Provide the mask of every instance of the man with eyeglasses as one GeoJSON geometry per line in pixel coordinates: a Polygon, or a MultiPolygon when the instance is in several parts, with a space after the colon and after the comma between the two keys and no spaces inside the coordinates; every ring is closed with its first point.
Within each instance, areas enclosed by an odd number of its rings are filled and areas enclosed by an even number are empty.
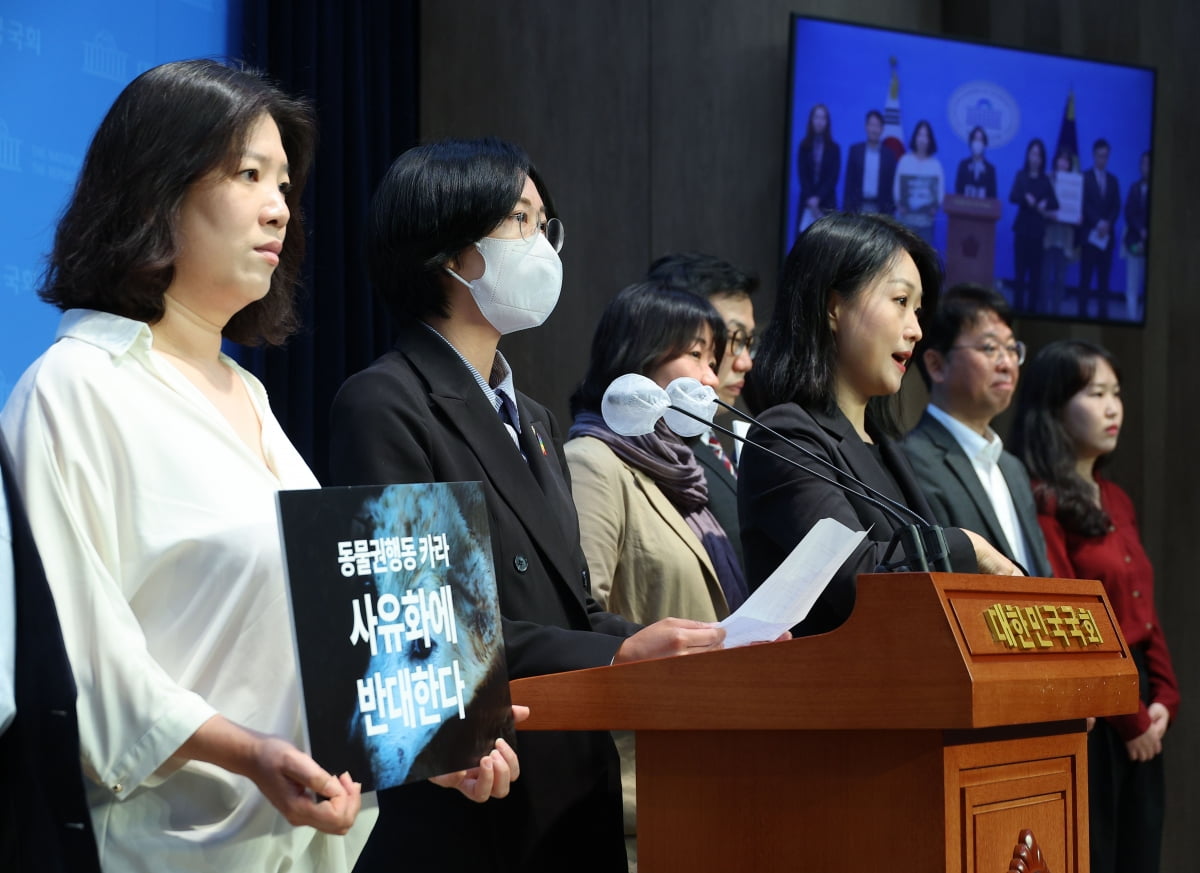
{"type": "Polygon", "coordinates": [[[924,337],[916,355],[918,367],[930,392],[930,402],[918,424],[905,439],[904,447],[939,524],[972,530],[988,539],[996,548],[1036,577],[1051,575],[1027,472],[1020,460],[1006,451],[990,423],[1008,407],[1014,395],[1026,346],[1014,338],[1011,311],[1005,299],[993,289],[964,284],[953,287],[943,295],[934,313],[923,320],[924,337]]]}
{"type": "MultiPolygon", "coordinates": [[[[650,266],[645,279],[690,292],[708,299],[724,320],[728,339],[717,373],[719,382],[716,390],[721,401],[734,405],[742,394],[747,373],[752,369],[756,337],[752,295],[759,285],[758,278],[715,256],[698,253],[677,253],[661,257],[650,266]]],[[[736,482],[737,446],[718,438],[714,431],[710,430],[689,442],[705,473],[709,494],[709,507],[727,534],[741,564],[742,555],[737,508],[736,482]]],[[[732,417],[728,412],[718,407],[718,416],[732,417]]]]}

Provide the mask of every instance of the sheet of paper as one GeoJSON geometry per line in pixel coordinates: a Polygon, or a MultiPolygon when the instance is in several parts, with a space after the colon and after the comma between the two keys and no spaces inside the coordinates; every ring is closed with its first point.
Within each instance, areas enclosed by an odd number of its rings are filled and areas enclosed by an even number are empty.
{"type": "Polygon", "coordinates": [[[826,518],[818,522],[771,575],[749,597],[738,610],[720,623],[726,630],[725,648],[730,648],[763,641],[772,641],[805,618],[834,574],[866,536],[866,531],[853,531],[834,519],[826,518]]]}
{"type": "Polygon", "coordinates": [[[1111,239],[1111,235],[1107,234],[1102,234],[1097,228],[1093,228],[1087,238],[1087,242],[1094,247],[1103,251],[1107,249],[1111,239]]]}

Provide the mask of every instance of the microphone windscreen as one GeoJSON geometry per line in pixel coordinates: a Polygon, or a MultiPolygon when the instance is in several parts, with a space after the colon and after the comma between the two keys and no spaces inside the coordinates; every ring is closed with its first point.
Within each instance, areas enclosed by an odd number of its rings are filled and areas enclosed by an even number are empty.
{"type": "Polygon", "coordinates": [[[616,433],[623,436],[638,436],[651,433],[670,404],[666,391],[650,379],[639,374],[631,373],[619,377],[612,382],[602,398],[601,413],[607,425],[616,433]]]}
{"type": "Polygon", "coordinates": [[[669,408],[662,416],[672,431],[682,437],[688,438],[698,436],[708,430],[717,408],[715,390],[691,377],[679,377],[667,385],[666,393],[671,406],[687,411],[704,420],[700,421],[669,408]]]}

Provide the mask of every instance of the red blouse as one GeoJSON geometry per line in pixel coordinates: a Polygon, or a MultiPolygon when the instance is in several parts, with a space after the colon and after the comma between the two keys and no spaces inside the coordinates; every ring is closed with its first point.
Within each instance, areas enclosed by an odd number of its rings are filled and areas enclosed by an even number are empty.
{"type": "MultiPolygon", "coordinates": [[[[1159,702],[1168,709],[1173,723],[1178,711],[1180,698],[1177,681],[1155,605],[1153,585],[1153,569],[1141,543],[1132,501],[1120,487],[1097,475],[1101,502],[1111,521],[1109,532],[1099,537],[1086,537],[1066,531],[1054,516],[1052,504],[1039,510],[1038,519],[1044,533],[1049,561],[1055,574],[1063,578],[1097,579],[1102,583],[1129,647],[1143,647],[1148,676],[1151,702],[1159,702]]],[[[1108,719],[1124,740],[1129,741],[1143,734],[1150,726],[1146,702],[1142,701],[1136,714],[1112,717],[1108,719]]]]}

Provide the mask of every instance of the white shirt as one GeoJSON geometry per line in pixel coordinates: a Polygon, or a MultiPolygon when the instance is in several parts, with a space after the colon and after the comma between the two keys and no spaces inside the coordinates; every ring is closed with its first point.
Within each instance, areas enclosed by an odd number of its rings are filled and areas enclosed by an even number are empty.
{"type": "Polygon", "coordinates": [[[431,325],[422,321],[422,325],[444,342],[462,361],[503,422],[515,444],[519,447],[519,411],[516,404],[516,394],[512,371],[505,358],[498,349],[495,353],[489,382],[474,366],[451,342],[431,325]],[[509,400],[507,415],[502,411],[504,403],[501,394],[509,400]]]}
{"type": "Polygon", "coordinates": [[[880,146],[873,147],[868,143],[864,149],[862,195],[864,200],[876,200],[879,194],[880,146]]]}
{"type": "Polygon", "coordinates": [[[23,375],[0,416],[17,465],[33,530],[54,596],[79,692],[77,705],[83,762],[102,866],[105,871],[347,871],[371,827],[374,815],[360,816],[350,839],[290,826],[249,780],[207,763],[172,760],[172,753],[216,711],[244,726],[302,743],[301,709],[274,496],[280,488],[314,488],[318,484],[273,417],[260,382],[228,358],[222,358],[244,381],[262,422],[262,446],[269,470],[203,394],[182,373],[151,349],[151,329],[141,322],[82,309],[63,314],[55,344],[23,375]]]}
{"type": "Polygon", "coordinates": [[[12,536],[4,489],[0,485],[0,736],[5,732],[15,716],[16,709],[15,698],[15,587],[12,557],[12,536]]]}
{"type": "Polygon", "coordinates": [[[899,158],[893,182],[893,198],[899,209],[909,209],[922,205],[903,202],[901,181],[905,176],[918,177],[927,177],[933,179],[934,194],[938,208],[943,202],[945,190],[943,169],[941,163],[935,156],[919,157],[913,152],[908,152],[899,158]]]}
{"type": "Polygon", "coordinates": [[[988,496],[1012,554],[1023,567],[1030,567],[1030,554],[1008,485],[998,465],[1003,449],[1002,441],[990,427],[986,438],[932,403],[927,406],[928,412],[950,432],[970,460],[984,490],[988,496]]]}

